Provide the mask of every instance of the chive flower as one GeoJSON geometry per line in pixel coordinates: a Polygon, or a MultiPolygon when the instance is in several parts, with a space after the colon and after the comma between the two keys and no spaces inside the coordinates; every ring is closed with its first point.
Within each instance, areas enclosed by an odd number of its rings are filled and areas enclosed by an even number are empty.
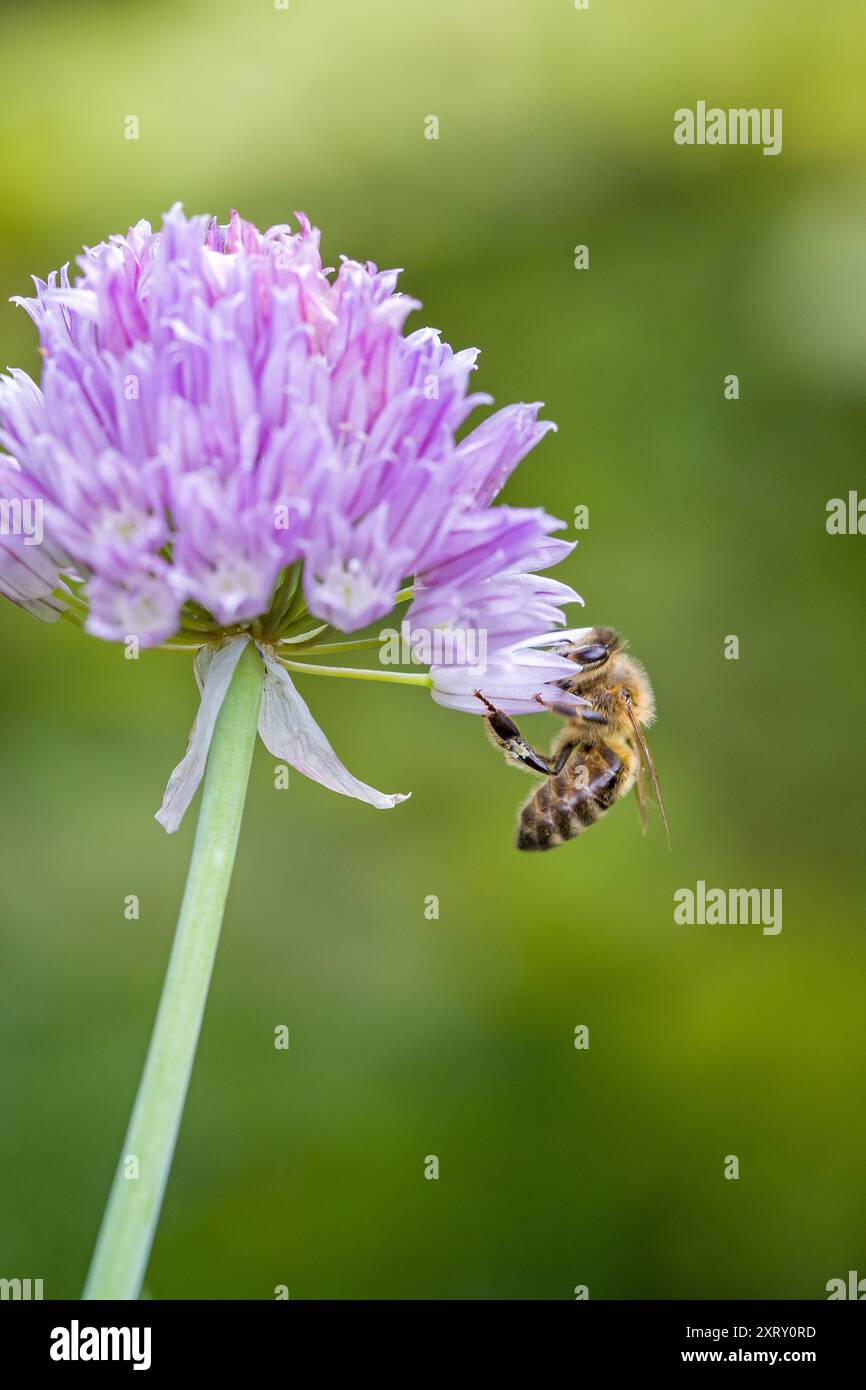
{"type": "MultiPolygon", "coordinates": [[[[184,939],[206,917],[215,945],[219,924],[235,846],[224,826],[230,805],[236,837],[256,728],[271,753],[333,790],[387,808],[404,799],[361,783],[342,764],[293,683],[297,672],[423,685],[445,707],[483,715],[476,688],[511,714],[539,712],[534,696],[574,669],[555,649],[574,589],[543,573],[569,553],[571,545],[553,534],[564,525],[540,508],[516,508],[495,501],[516,466],[552,428],[535,403],[507,405],[469,430],[469,416],[491,399],[470,389],[477,351],[453,351],[434,329],[404,330],[418,302],[397,292],[398,272],[343,258],[337,270],[322,266],[319,232],[305,218],[262,232],[233,212],[226,226],[175,205],[155,232],[145,220],[82,253],[76,267],[35,280],[35,295],[16,299],[38,327],[42,382],[14,368],[0,379],[0,592],[44,622],[64,618],[103,640],[193,654],[201,701],[186,753],[172,775],[157,820],[174,831],[208,769],[196,856],[213,840],[211,870],[194,860],[170,974],[131,1133],[140,1149],[151,1144],[155,1186],[113,1196],[90,1289],[108,1296],[136,1296],[175,1139],[158,1101],[178,1040],[165,1029],[186,1027],[172,973],[193,972],[203,1005],[207,984],[184,939]],[[350,639],[409,603],[400,616],[410,629],[445,638],[468,632],[484,636],[483,675],[458,644],[434,651],[422,672],[333,666],[334,652],[381,648],[382,636],[350,639]],[[231,772],[228,730],[244,750],[251,720],[249,748],[231,772]]],[[[189,1077],[201,1010],[185,1040],[189,1077]]],[[[174,1104],[182,1107],[185,1083],[180,1076],[174,1104]]]]}

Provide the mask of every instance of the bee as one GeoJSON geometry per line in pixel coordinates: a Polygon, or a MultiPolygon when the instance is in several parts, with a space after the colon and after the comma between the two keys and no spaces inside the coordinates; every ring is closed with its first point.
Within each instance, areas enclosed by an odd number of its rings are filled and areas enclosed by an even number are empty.
{"type": "Polygon", "coordinates": [[[653,690],[643,665],[625,651],[626,641],[609,626],[590,629],[578,642],[566,642],[552,650],[575,663],[576,673],[555,683],[563,691],[562,699],[548,700],[536,693],[534,700],[567,720],[547,756],[537,751],[525,741],[514,721],[477,690],[473,693],[486,707],[485,725],[493,743],[503,751],[508,762],[545,778],[520,810],[516,846],[523,851],[551,850],[595,823],[613,804],[634,788],[642,828],[646,832],[650,794],[654,791],[670,845],[669,828],[655,766],[642,729],[652,723],[656,711],[653,690]]]}

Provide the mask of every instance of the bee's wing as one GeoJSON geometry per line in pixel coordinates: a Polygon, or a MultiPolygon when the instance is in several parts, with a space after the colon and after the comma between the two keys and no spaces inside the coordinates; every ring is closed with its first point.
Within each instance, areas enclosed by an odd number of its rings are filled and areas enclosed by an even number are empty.
{"type": "MultiPolygon", "coordinates": [[[[669,849],[670,847],[670,832],[660,786],[651,752],[645,737],[631,706],[631,702],[627,698],[623,703],[632,726],[639,748],[644,768],[653,788],[665,828],[669,849]]],[[[646,809],[646,796],[644,802],[644,814],[646,809]]],[[[640,805],[640,793],[638,793],[638,800],[640,805]]]]}

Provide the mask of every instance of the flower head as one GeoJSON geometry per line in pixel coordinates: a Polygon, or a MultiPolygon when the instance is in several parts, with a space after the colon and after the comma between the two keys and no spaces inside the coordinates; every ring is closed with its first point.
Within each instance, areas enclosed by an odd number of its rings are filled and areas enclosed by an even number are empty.
{"type": "MultiPolygon", "coordinates": [[[[173,207],[157,232],[146,221],[82,254],[74,280],[65,269],[35,283],[35,296],[18,300],[38,327],[43,363],[41,386],[17,370],[0,380],[0,499],[38,502],[43,530],[38,546],[11,526],[0,527],[0,591],[46,621],[64,614],[104,640],[210,649],[198,675],[217,666],[212,657],[234,639],[254,640],[276,671],[281,657],[325,648],[328,637],[368,627],[410,596],[409,619],[417,628],[484,630],[494,676],[525,707],[534,683],[558,669],[556,656],[533,666],[521,644],[564,620],[560,606],[578,599],[568,586],[538,575],[571,549],[551,534],[562,525],[543,511],[491,504],[517,464],[550,428],[536,404],[508,406],[459,439],[470,412],[490,399],[469,391],[476,350],[454,352],[434,330],[403,331],[416,302],[396,292],[397,274],[343,258],[337,273],[322,267],[318,232],[300,215],[297,233],[282,225],[263,232],[233,213],[227,227],[173,207]]],[[[441,702],[466,709],[457,672],[434,665],[428,682],[441,702]]],[[[286,696],[284,719],[313,720],[286,696]]]]}

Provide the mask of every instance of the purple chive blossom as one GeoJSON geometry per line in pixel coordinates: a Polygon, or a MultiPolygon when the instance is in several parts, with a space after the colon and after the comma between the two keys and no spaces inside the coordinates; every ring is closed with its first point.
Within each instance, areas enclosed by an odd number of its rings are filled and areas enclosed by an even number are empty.
{"type": "MultiPolygon", "coordinates": [[[[269,671],[260,732],[306,775],[375,804],[395,804],[348,775],[300,699],[278,658],[375,623],[392,612],[398,592],[412,586],[412,627],[473,629],[486,636],[485,693],[510,709],[538,709],[531,695],[563,674],[563,659],[529,645],[564,621],[561,606],[580,599],[568,586],[538,574],[572,548],[552,535],[562,524],[541,510],[491,505],[515,466],[554,425],[538,419],[539,405],[512,405],[493,414],[458,442],[456,434],[473,410],[490,398],[468,391],[477,351],[453,352],[432,329],[405,334],[405,320],[419,304],[395,291],[398,273],[343,259],[337,272],[322,267],[318,232],[300,215],[298,233],[280,225],[263,233],[234,213],[227,227],[173,207],[156,233],[145,221],[78,257],[79,274],[54,273],[21,303],[37,325],[43,359],[41,386],[14,369],[0,385],[0,499],[39,502],[44,533],[38,546],[6,524],[0,530],[0,592],[46,621],[65,614],[104,640],[203,647],[197,667],[203,702],[191,750],[170,783],[167,801],[183,809],[200,775],[217,711],[242,644],[255,640],[269,671]]],[[[481,714],[467,667],[431,668],[434,699],[481,714]]],[[[174,815],[163,806],[162,822],[174,829],[174,815]]]]}
{"type": "MultiPolygon", "coordinates": [[[[591,627],[536,635],[497,649],[487,659],[482,679],[472,665],[450,665],[431,668],[434,700],[443,705],[463,712],[476,713],[478,702],[475,692],[481,682],[485,695],[510,715],[539,713],[539,705],[535,698],[536,693],[545,693],[547,698],[568,699],[554,683],[575,673],[575,664],[556,650],[556,646],[585,637],[591,627]]],[[[574,696],[575,703],[586,703],[574,696]]]]}

